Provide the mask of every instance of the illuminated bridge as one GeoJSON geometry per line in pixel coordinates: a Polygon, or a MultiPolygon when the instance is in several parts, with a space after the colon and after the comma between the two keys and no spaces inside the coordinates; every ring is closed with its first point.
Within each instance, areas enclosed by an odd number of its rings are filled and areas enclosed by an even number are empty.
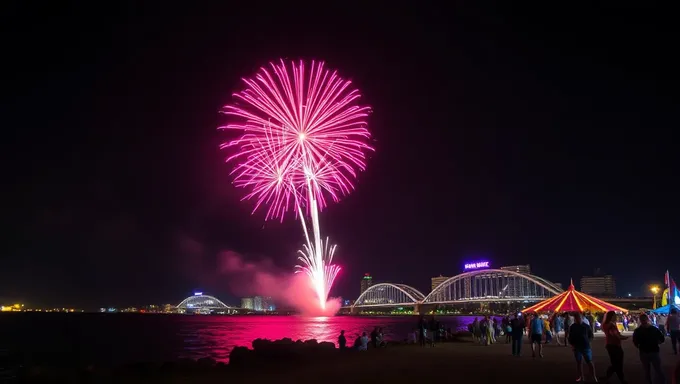
{"type": "Polygon", "coordinates": [[[213,312],[231,314],[237,312],[238,308],[228,306],[218,299],[212,296],[205,295],[201,292],[196,292],[193,296],[189,296],[177,305],[177,309],[183,312],[189,312],[208,313],[213,312]]]}
{"type": "Polygon", "coordinates": [[[463,273],[450,278],[439,285],[429,295],[424,295],[415,288],[402,284],[383,283],[374,285],[364,291],[350,308],[353,309],[412,306],[417,308],[423,305],[441,305],[475,303],[482,303],[537,302],[553,296],[563,291],[560,287],[551,282],[537,276],[508,270],[488,269],[482,269],[463,273]]]}

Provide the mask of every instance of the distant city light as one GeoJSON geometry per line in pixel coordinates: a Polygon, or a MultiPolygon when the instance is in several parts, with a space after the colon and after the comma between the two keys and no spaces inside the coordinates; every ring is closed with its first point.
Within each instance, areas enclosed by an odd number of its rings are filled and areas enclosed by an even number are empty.
{"type": "Polygon", "coordinates": [[[632,294],[630,293],[628,293],[628,297],[632,297],[632,294]]]}
{"type": "Polygon", "coordinates": [[[467,263],[464,265],[464,269],[467,270],[477,269],[484,268],[489,268],[489,261],[478,261],[480,262],[467,263]]]}

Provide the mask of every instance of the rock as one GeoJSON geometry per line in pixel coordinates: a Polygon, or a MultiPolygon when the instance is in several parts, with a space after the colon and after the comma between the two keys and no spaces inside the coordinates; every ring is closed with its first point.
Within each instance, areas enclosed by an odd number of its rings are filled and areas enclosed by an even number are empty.
{"type": "Polygon", "coordinates": [[[230,353],[229,357],[230,365],[243,365],[245,364],[254,357],[254,351],[247,348],[248,347],[236,346],[230,353]]]}
{"type": "Polygon", "coordinates": [[[259,339],[255,339],[252,343],[253,350],[257,351],[261,351],[268,350],[270,346],[272,343],[270,340],[257,338],[259,339]]]}
{"type": "Polygon", "coordinates": [[[331,342],[322,342],[318,344],[319,348],[324,349],[335,349],[335,344],[331,342]]]}

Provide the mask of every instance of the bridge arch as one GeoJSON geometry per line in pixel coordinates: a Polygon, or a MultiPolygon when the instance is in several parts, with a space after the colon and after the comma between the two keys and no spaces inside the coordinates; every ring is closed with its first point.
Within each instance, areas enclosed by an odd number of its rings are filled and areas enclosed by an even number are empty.
{"type": "Polygon", "coordinates": [[[425,299],[425,295],[413,287],[404,284],[386,283],[380,283],[371,286],[362,293],[352,306],[392,306],[401,304],[406,305],[416,305],[425,299]]]}
{"type": "Polygon", "coordinates": [[[220,309],[218,308],[230,309],[232,308],[213,296],[200,294],[195,294],[197,295],[190,296],[185,299],[179,304],[178,303],[177,308],[182,309],[220,309]]]}
{"type": "Polygon", "coordinates": [[[562,289],[553,283],[534,275],[520,273],[515,271],[495,269],[481,269],[460,274],[450,278],[439,285],[423,299],[423,303],[457,303],[469,301],[484,301],[507,300],[529,300],[544,299],[562,293],[562,289]]]}

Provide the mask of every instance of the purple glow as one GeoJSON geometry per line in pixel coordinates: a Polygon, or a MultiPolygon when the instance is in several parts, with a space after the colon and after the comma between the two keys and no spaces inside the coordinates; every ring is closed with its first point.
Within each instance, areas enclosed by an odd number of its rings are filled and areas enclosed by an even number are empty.
{"type": "Polygon", "coordinates": [[[463,266],[465,270],[470,270],[486,268],[490,268],[489,263],[489,261],[479,261],[477,262],[467,263],[463,266]]]}

